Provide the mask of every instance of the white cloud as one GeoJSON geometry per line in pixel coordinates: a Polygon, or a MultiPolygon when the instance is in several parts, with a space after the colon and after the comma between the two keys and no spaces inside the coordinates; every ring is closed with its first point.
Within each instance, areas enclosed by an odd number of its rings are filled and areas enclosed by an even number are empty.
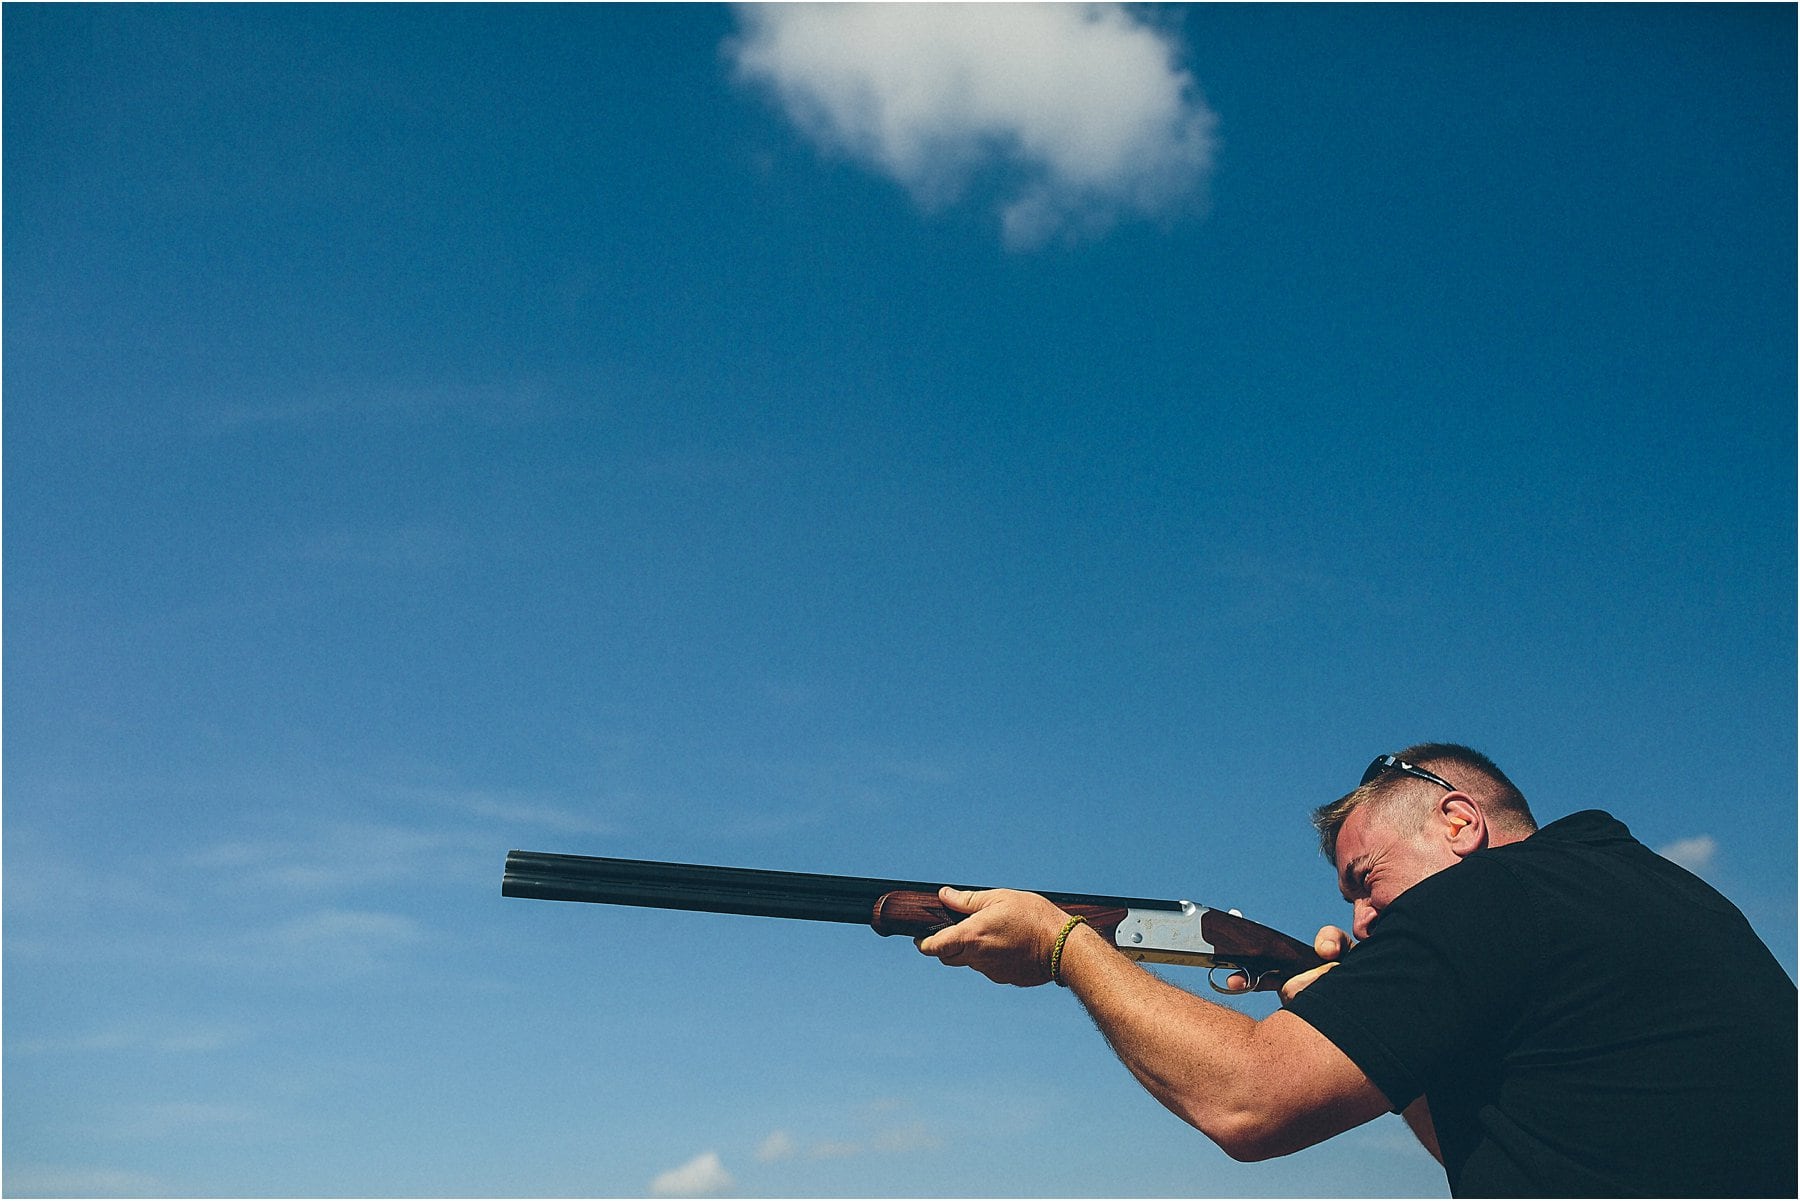
{"type": "Polygon", "coordinates": [[[741,35],[731,47],[741,77],[771,90],[789,118],[820,147],[860,161],[903,185],[927,209],[958,201],[977,182],[994,188],[1005,240],[1012,248],[1034,248],[1053,238],[1097,235],[1123,217],[1175,215],[1195,204],[1212,166],[1216,119],[1201,99],[1172,38],[1118,5],[1006,4],[874,4],[749,5],[739,8],[741,35]]]}
{"type": "Polygon", "coordinates": [[[660,1174],[651,1181],[650,1191],[653,1196],[682,1197],[709,1196],[723,1193],[735,1185],[735,1180],[722,1163],[717,1152],[709,1151],[680,1166],[660,1174]]]}
{"type": "Polygon", "coordinates": [[[1708,835],[1701,835],[1678,840],[1659,849],[1662,856],[1694,872],[1702,872],[1711,867],[1716,859],[1719,847],[1715,839],[1708,835]]]}
{"type": "Polygon", "coordinates": [[[797,1146],[793,1139],[785,1130],[775,1130],[759,1146],[754,1155],[758,1162],[775,1162],[792,1158],[797,1154],[797,1146]]]}

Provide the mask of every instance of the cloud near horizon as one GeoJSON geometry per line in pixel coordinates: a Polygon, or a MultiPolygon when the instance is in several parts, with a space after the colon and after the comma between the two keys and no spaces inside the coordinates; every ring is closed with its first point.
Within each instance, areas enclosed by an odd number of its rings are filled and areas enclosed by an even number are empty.
{"type": "Polygon", "coordinates": [[[736,1180],[724,1166],[717,1152],[709,1150],[680,1166],[657,1175],[650,1184],[650,1195],[662,1197],[693,1197],[717,1195],[734,1187],[736,1180]]]}
{"type": "Polygon", "coordinates": [[[1178,65],[1179,49],[1173,38],[1118,5],[949,5],[827,4],[740,6],[740,36],[728,48],[741,78],[771,90],[787,117],[820,148],[849,157],[903,185],[926,210],[942,209],[991,181],[1004,239],[1013,250],[1100,235],[1124,218],[1170,218],[1197,207],[1214,160],[1216,118],[1200,97],[1193,76],[1178,65]]]}

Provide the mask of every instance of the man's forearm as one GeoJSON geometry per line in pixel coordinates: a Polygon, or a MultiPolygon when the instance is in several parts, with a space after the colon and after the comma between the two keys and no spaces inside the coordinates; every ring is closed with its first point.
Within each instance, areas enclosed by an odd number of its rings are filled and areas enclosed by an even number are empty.
{"type": "Polygon", "coordinates": [[[1041,896],[1009,890],[969,892],[944,887],[939,897],[949,909],[968,916],[920,940],[919,949],[948,965],[970,967],[998,983],[1035,987],[1049,981],[1051,960],[1057,959],[1061,980],[1071,986],[1128,1069],[1161,1103],[1209,1136],[1236,1159],[1260,1159],[1301,1149],[1386,1112],[1386,1100],[1353,1063],[1310,1024],[1284,1010],[1258,1021],[1234,1009],[1210,1003],[1170,985],[1133,964],[1090,925],[1068,925],[1069,915],[1041,896]],[[1054,944],[1062,933],[1067,933],[1059,959],[1054,944]]]}
{"type": "Polygon", "coordinates": [[[1078,926],[1067,939],[1061,964],[1061,978],[1076,993],[1124,1065],[1156,1099],[1236,1156],[1256,1118],[1247,1086],[1257,1022],[1244,1013],[1208,1002],[1165,982],[1123,957],[1093,930],[1078,926]]]}
{"type": "Polygon", "coordinates": [[[1207,1135],[1236,1160],[1259,1160],[1300,1150],[1377,1116],[1386,1104],[1335,1048],[1302,1020],[1282,1010],[1261,1021],[1174,987],[1126,959],[1093,930],[1076,926],[1064,948],[1060,975],[1082,1002],[1125,1066],[1158,1101],[1207,1135]]]}

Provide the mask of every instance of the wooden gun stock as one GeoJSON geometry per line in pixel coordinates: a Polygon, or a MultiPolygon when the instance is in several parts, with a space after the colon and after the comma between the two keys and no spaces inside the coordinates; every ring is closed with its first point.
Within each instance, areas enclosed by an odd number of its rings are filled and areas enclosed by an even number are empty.
{"type": "Polygon", "coordinates": [[[1287,934],[1226,911],[1209,909],[1201,916],[1202,933],[1213,946],[1220,961],[1243,969],[1258,991],[1278,990],[1291,977],[1320,966],[1325,962],[1310,946],[1287,934]]]}

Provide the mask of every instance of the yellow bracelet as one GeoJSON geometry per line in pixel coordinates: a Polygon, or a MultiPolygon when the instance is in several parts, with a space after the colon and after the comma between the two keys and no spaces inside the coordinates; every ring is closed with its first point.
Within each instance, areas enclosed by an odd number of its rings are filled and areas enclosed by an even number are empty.
{"type": "Polygon", "coordinates": [[[1062,927],[1055,941],[1049,963],[1050,978],[1053,982],[1066,987],[1060,977],[1061,960],[1068,936],[1077,925],[1087,923],[1087,917],[1077,915],[1070,918],[1062,927]]]}

